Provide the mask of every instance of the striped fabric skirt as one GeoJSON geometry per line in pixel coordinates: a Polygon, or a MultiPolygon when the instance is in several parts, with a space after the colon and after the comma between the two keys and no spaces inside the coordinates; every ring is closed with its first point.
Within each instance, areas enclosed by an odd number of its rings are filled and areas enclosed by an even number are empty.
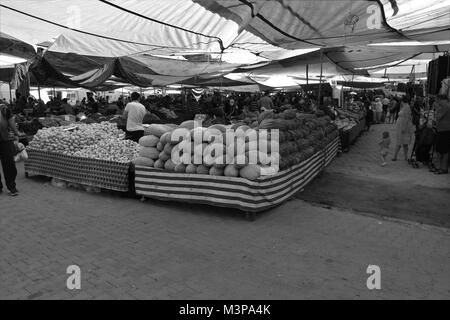
{"type": "Polygon", "coordinates": [[[263,177],[255,181],[251,181],[241,178],[192,174],[173,173],[153,168],[136,166],[135,171],[135,183],[136,193],[140,196],[162,200],[197,203],[238,209],[247,212],[258,212],[266,210],[283,203],[301,190],[323,170],[336,156],[340,148],[340,141],[339,136],[325,148],[300,164],[271,176],[263,177]]]}

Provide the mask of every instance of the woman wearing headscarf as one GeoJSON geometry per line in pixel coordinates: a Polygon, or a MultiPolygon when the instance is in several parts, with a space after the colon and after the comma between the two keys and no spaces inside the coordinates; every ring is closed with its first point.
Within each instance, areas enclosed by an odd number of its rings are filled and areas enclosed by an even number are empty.
{"type": "Polygon", "coordinates": [[[410,97],[404,96],[400,105],[400,110],[398,115],[398,119],[396,125],[396,144],[394,156],[393,161],[396,161],[399,151],[403,147],[405,161],[408,159],[408,147],[411,143],[414,132],[414,126],[412,121],[412,117],[411,108],[409,104],[410,97]]]}
{"type": "MultiPolygon", "coordinates": [[[[0,105],[0,157],[6,186],[12,196],[17,196],[18,194],[15,181],[17,175],[17,171],[14,159],[16,147],[19,140],[19,133],[16,127],[15,120],[11,110],[5,105],[0,105]]],[[[0,194],[3,190],[3,186],[0,175],[0,194]]]]}
{"type": "Polygon", "coordinates": [[[448,174],[449,161],[450,145],[450,102],[445,95],[439,95],[434,105],[436,112],[436,127],[437,133],[436,150],[439,156],[438,160],[438,164],[439,168],[434,172],[437,174],[448,174]]]}

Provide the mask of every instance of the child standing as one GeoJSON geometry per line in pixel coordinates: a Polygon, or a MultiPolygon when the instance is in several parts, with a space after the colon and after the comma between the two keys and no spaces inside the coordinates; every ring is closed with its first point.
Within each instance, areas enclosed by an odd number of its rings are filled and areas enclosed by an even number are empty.
{"type": "Polygon", "coordinates": [[[382,140],[379,142],[380,150],[380,154],[382,158],[382,162],[381,166],[386,166],[386,159],[389,153],[389,150],[391,142],[389,134],[389,132],[383,132],[382,136],[382,140]]]}

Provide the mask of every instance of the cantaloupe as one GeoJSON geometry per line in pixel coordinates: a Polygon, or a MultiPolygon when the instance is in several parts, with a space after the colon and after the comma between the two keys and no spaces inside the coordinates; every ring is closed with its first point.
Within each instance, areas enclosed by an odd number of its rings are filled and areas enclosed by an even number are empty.
{"type": "Polygon", "coordinates": [[[177,165],[176,164],[174,171],[177,173],[184,173],[186,172],[186,168],[187,166],[181,163],[177,165]]]}
{"type": "Polygon", "coordinates": [[[175,146],[169,143],[168,143],[166,144],[165,145],[163,151],[167,154],[171,154],[174,147],[175,146]]]}
{"type": "Polygon", "coordinates": [[[189,164],[186,168],[185,172],[188,174],[196,174],[197,172],[197,166],[193,164],[189,164]]]}
{"type": "Polygon", "coordinates": [[[160,138],[156,136],[152,135],[148,135],[141,138],[140,137],[139,143],[141,146],[146,147],[156,147],[160,140],[160,138]]]}
{"type": "Polygon", "coordinates": [[[210,167],[214,165],[215,158],[210,155],[207,155],[203,157],[203,165],[210,167]]]}
{"type": "Polygon", "coordinates": [[[186,121],[180,124],[179,128],[184,128],[190,130],[194,129],[194,124],[195,126],[194,120],[190,120],[186,121]]]}
{"type": "Polygon", "coordinates": [[[225,155],[221,155],[215,158],[214,161],[214,167],[219,168],[225,168],[227,165],[232,163],[233,161],[233,157],[227,154],[225,155]]]}
{"type": "Polygon", "coordinates": [[[171,131],[168,132],[164,134],[160,137],[160,142],[164,145],[171,142],[171,131]]]}
{"type": "Polygon", "coordinates": [[[167,132],[172,130],[173,129],[169,126],[161,124],[151,124],[148,129],[152,136],[153,135],[157,137],[160,137],[167,132]]]}
{"type": "Polygon", "coordinates": [[[223,176],[224,174],[224,168],[211,167],[209,173],[210,175],[215,176],[223,176]]]}
{"type": "Polygon", "coordinates": [[[248,159],[245,155],[237,155],[234,159],[233,164],[234,164],[236,168],[240,169],[246,166],[247,165],[249,160],[248,159]]]}
{"type": "Polygon", "coordinates": [[[209,173],[209,167],[208,167],[204,165],[199,165],[197,168],[197,174],[201,174],[208,175],[209,173]]]}
{"type": "Polygon", "coordinates": [[[173,160],[169,159],[165,162],[164,167],[164,169],[170,172],[173,172],[174,171],[176,166],[172,161],[173,160]]]}
{"type": "Polygon", "coordinates": [[[139,154],[140,157],[144,157],[155,160],[158,159],[159,155],[160,155],[160,151],[153,147],[141,147],[139,154]]]}
{"type": "Polygon", "coordinates": [[[190,130],[189,130],[185,128],[180,128],[173,130],[171,133],[170,139],[170,143],[175,144],[177,144],[185,140],[191,140],[190,134],[190,130]]]}
{"type": "Polygon", "coordinates": [[[239,175],[239,170],[232,164],[230,164],[226,166],[224,171],[224,175],[230,177],[238,177],[239,175]]]}
{"type": "Polygon", "coordinates": [[[226,131],[226,127],[224,125],[216,124],[217,125],[213,125],[208,128],[209,129],[214,129],[218,130],[222,133],[225,133],[226,131]]]}
{"type": "Polygon", "coordinates": [[[166,163],[159,159],[154,163],[154,167],[158,169],[164,169],[164,164],[166,163]]]}
{"type": "Polygon", "coordinates": [[[159,159],[164,162],[165,162],[171,158],[171,155],[164,152],[161,152],[159,155],[159,159]]]}
{"type": "Polygon", "coordinates": [[[155,162],[151,159],[144,157],[138,157],[132,162],[136,165],[139,166],[150,167],[154,167],[155,162]]]}
{"type": "Polygon", "coordinates": [[[164,150],[164,146],[165,146],[163,143],[159,142],[158,143],[156,147],[158,151],[162,152],[164,150]]]}
{"type": "Polygon", "coordinates": [[[240,176],[246,179],[253,181],[258,179],[261,175],[261,168],[260,166],[251,164],[246,166],[239,171],[240,176]]]}

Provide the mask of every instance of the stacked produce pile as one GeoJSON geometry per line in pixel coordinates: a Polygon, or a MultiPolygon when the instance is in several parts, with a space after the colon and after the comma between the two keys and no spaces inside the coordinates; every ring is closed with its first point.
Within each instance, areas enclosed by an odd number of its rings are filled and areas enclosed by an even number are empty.
{"type": "Polygon", "coordinates": [[[279,115],[272,115],[267,114],[260,122],[258,128],[261,129],[279,129],[280,153],[280,170],[284,170],[300,163],[307,159],[319,151],[323,149],[334,139],[339,135],[336,124],[331,123],[331,119],[327,116],[318,118],[314,116],[308,116],[297,118],[293,114],[279,115]]]}
{"type": "Polygon", "coordinates": [[[100,141],[93,145],[88,146],[74,153],[74,156],[85,158],[93,159],[110,161],[122,163],[128,163],[138,158],[139,155],[140,145],[130,140],[124,140],[117,138],[110,138],[100,141]]]}
{"type": "Polygon", "coordinates": [[[64,119],[54,118],[40,118],[39,121],[42,126],[42,127],[47,128],[57,127],[70,125],[71,123],[71,122],[63,120],[64,119]]]}
{"type": "Polygon", "coordinates": [[[338,117],[334,122],[338,127],[340,129],[348,130],[352,128],[357,125],[364,116],[364,112],[354,112],[349,110],[337,109],[338,115],[338,117]]]}
{"type": "Polygon", "coordinates": [[[101,142],[112,138],[118,141],[124,136],[124,132],[118,129],[116,124],[106,122],[98,124],[79,124],[75,126],[55,127],[43,129],[39,130],[28,147],[35,150],[59,153],[66,155],[74,155],[86,147],[95,145],[101,142]]]}
{"type": "Polygon", "coordinates": [[[194,128],[194,121],[186,121],[177,128],[163,125],[151,125],[147,130],[152,134],[144,137],[140,140],[141,150],[139,156],[135,161],[136,165],[151,167],[172,172],[194,174],[206,174],[217,176],[242,177],[251,180],[256,180],[262,175],[275,174],[279,169],[284,170],[305,160],[324,148],[327,144],[338,136],[337,126],[331,123],[329,117],[303,116],[298,119],[295,111],[289,110],[279,116],[270,112],[261,114],[259,118],[251,123],[250,126],[240,123],[231,126],[215,125],[208,128],[194,128]],[[271,150],[273,143],[270,139],[276,139],[275,132],[270,131],[274,129],[279,129],[279,153],[275,150],[271,150]],[[214,129],[222,134],[222,142],[211,137],[209,129],[214,129]],[[180,129],[185,129],[188,133],[183,140],[173,136],[180,129]],[[245,154],[238,154],[238,141],[244,141],[245,146],[240,146],[245,150],[245,154]],[[248,133],[252,128],[256,130],[253,139],[248,133]],[[195,144],[200,133],[202,144],[195,144]],[[187,149],[191,149],[191,154],[186,155],[182,152],[187,149]],[[234,137],[230,139],[228,128],[232,130],[234,137]],[[224,150],[216,155],[216,150],[224,150]],[[257,149],[263,145],[265,150],[257,149]],[[265,136],[262,129],[267,129],[265,136]],[[198,158],[200,154],[200,162],[198,158]]]}
{"type": "MultiPolygon", "coordinates": [[[[194,174],[206,174],[217,176],[243,177],[252,180],[259,178],[263,167],[261,163],[262,157],[256,149],[259,141],[252,146],[248,140],[242,144],[243,154],[233,157],[237,152],[237,138],[227,139],[226,126],[220,125],[214,125],[208,128],[199,127],[194,129],[194,121],[186,121],[176,128],[165,125],[151,125],[147,130],[153,134],[143,137],[140,141],[141,149],[139,158],[135,160],[136,165],[152,167],[170,172],[194,174]],[[217,138],[220,134],[220,139],[216,141],[216,137],[210,136],[214,128],[217,138]],[[184,154],[184,148],[190,149],[190,154],[184,154]],[[196,134],[200,143],[194,144],[196,134]],[[254,162],[249,161],[255,158],[254,162]]],[[[235,130],[237,135],[244,134],[246,130],[251,129],[247,126],[235,126],[227,128],[235,130]]],[[[264,163],[268,163],[267,158],[264,163]]]]}

